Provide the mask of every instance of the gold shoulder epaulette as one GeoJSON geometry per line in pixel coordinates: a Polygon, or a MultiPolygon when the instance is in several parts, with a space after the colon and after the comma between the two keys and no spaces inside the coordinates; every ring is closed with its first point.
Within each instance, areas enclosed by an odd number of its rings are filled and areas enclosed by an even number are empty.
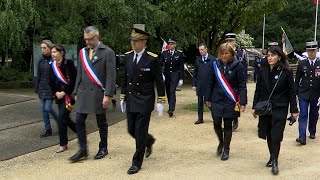
{"type": "Polygon", "coordinates": [[[134,51],[132,50],[127,52],[124,54],[128,54],[134,51]]]}
{"type": "Polygon", "coordinates": [[[158,57],[158,55],[154,53],[147,51],[147,54],[153,57],[158,57]]]}

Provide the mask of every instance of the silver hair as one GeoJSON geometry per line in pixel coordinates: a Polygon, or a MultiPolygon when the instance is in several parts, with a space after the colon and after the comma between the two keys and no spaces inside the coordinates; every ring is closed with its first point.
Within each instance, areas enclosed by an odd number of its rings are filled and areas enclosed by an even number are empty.
{"type": "Polygon", "coordinates": [[[84,29],[84,33],[90,33],[91,32],[95,35],[99,35],[99,31],[98,28],[97,28],[94,26],[89,26],[84,29]]]}

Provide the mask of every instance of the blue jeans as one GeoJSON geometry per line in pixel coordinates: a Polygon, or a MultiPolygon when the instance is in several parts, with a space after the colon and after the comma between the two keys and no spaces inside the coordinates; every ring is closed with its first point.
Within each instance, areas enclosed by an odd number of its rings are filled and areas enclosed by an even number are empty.
{"type": "Polygon", "coordinates": [[[52,106],[53,102],[53,98],[52,100],[50,99],[40,99],[40,106],[45,127],[45,130],[51,129],[50,119],[49,117],[49,113],[57,122],[58,118],[57,113],[53,110],[52,106]]]}
{"type": "Polygon", "coordinates": [[[308,115],[309,117],[309,121],[308,128],[310,135],[315,135],[316,131],[316,126],[318,118],[318,112],[319,108],[317,105],[318,99],[308,99],[310,100],[300,99],[299,97],[299,102],[300,112],[298,121],[299,123],[299,138],[305,140],[306,138],[306,131],[308,119],[308,115]],[[308,108],[310,104],[310,109],[308,114],[308,108]]]}

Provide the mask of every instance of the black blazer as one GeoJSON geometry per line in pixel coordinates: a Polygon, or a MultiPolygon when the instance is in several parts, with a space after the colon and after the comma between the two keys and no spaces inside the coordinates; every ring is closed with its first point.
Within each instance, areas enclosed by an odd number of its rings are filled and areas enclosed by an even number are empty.
{"type": "MultiPolygon", "coordinates": [[[[295,91],[294,84],[293,74],[291,70],[287,69],[283,69],[283,71],[281,75],[278,83],[271,98],[272,107],[274,108],[279,107],[285,107],[290,105],[290,113],[297,113],[298,111],[296,99],[296,95],[295,91]]],[[[257,81],[256,86],[253,103],[253,108],[252,106],[253,110],[255,106],[259,101],[264,101],[268,100],[270,94],[280,74],[282,68],[280,67],[275,67],[270,73],[269,66],[264,66],[260,71],[257,81]]]]}
{"type": "Polygon", "coordinates": [[[184,77],[184,55],[182,51],[176,50],[174,51],[173,55],[170,54],[170,50],[169,50],[162,52],[162,53],[160,57],[161,66],[163,67],[163,71],[166,72],[179,72],[179,79],[183,79],[184,77]]]}
{"type": "Polygon", "coordinates": [[[197,57],[194,68],[192,82],[192,86],[196,87],[197,88],[196,92],[198,97],[199,96],[205,96],[207,87],[210,77],[210,72],[213,67],[212,62],[216,59],[211,55],[209,53],[207,60],[206,58],[206,62],[203,62],[202,57],[202,56],[197,57]]]}
{"type": "Polygon", "coordinates": [[[155,86],[156,84],[158,98],[160,97],[164,98],[165,94],[165,88],[163,79],[159,60],[156,55],[152,53],[145,50],[141,57],[141,58],[136,66],[133,62],[134,52],[132,51],[126,53],[124,64],[124,69],[125,75],[123,81],[121,92],[121,96],[125,97],[127,112],[152,112],[154,108],[155,98],[155,86]]]}

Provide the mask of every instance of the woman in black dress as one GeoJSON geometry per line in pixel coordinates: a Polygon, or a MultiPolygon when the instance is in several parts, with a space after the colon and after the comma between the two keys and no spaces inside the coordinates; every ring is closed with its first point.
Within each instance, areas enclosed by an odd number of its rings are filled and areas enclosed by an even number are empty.
{"type": "Polygon", "coordinates": [[[241,63],[234,58],[236,54],[235,50],[234,50],[230,44],[224,43],[219,47],[218,54],[218,60],[213,62],[210,74],[209,73],[210,78],[205,98],[206,100],[206,105],[211,108],[212,116],[214,124],[214,130],[218,137],[219,141],[219,145],[217,149],[217,155],[222,155],[220,160],[228,160],[229,156],[230,144],[232,136],[232,125],[233,119],[239,115],[240,111],[244,112],[247,101],[246,74],[245,69],[241,63]],[[224,128],[222,128],[222,120],[224,123],[224,128]]]}
{"type": "Polygon", "coordinates": [[[297,118],[298,114],[298,110],[296,100],[296,94],[295,92],[293,75],[292,71],[289,69],[288,58],[278,46],[274,46],[269,48],[267,52],[267,61],[265,66],[260,70],[259,75],[257,81],[253,104],[252,113],[254,117],[256,117],[255,110],[255,105],[259,102],[268,100],[269,96],[277,81],[278,82],[271,97],[272,111],[272,115],[259,116],[258,131],[258,137],[267,140],[268,148],[269,148],[270,158],[266,165],[268,167],[272,167],[272,173],[276,175],[279,173],[278,164],[278,158],[280,150],[281,141],[283,140],[283,134],[285,127],[287,117],[288,113],[289,103],[290,105],[290,112],[293,118],[297,118]]]}

